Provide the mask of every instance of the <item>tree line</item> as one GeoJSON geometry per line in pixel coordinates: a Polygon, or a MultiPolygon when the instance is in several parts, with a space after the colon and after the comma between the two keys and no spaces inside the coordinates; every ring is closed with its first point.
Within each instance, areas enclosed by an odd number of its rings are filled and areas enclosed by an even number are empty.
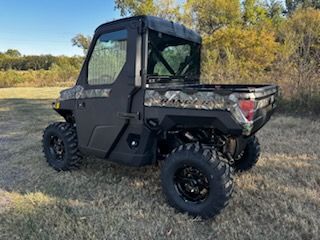
{"type": "Polygon", "coordinates": [[[48,55],[32,56],[28,55],[24,56],[16,49],[10,49],[2,53],[0,51],[0,87],[29,86],[41,87],[44,86],[71,86],[75,82],[83,61],[83,56],[78,56],[71,57],[63,56],[56,56],[48,55]]]}
{"type": "Polygon", "coordinates": [[[0,52],[0,70],[4,71],[11,70],[25,71],[28,70],[49,70],[56,65],[56,66],[63,67],[66,65],[76,68],[80,68],[83,61],[83,57],[76,56],[72,57],[60,56],[44,55],[36,56],[27,55],[29,56],[23,56],[18,50],[10,49],[3,53],[0,52]]]}

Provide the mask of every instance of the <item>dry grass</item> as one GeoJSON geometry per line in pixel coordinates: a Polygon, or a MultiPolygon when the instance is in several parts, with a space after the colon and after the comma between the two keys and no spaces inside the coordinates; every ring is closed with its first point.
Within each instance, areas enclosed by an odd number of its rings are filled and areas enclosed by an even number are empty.
{"type": "Polygon", "coordinates": [[[236,176],[236,188],[230,205],[215,220],[201,221],[176,212],[167,205],[161,191],[159,179],[159,169],[155,167],[133,169],[114,165],[98,159],[88,158],[81,170],[73,172],[56,172],[47,165],[41,152],[41,139],[42,131],[49,122],[57,121],[61,118],[50,109],[50,102],[57,96],[58,88],[29,89],[0,89],[0,239],[216,239],[320,239],[320,148],[320,122],[309,119],[277,116],[258,134],[262,145],[262,156],[257,166],[252,171],[236,176]]]}

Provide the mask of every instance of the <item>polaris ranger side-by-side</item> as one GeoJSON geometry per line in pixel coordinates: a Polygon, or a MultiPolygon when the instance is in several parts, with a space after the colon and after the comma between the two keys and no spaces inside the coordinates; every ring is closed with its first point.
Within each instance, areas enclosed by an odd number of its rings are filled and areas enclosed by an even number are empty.
{"type": "Polygon", "coordinates": [[[55,170],[69,170],[79,167],[83,155],[90,155],[131,166],[141,166],[154,164],[158,161],[162,161],[161,178],[164,193],[170,205],[183,212],[206,218],[216,215],[227,205],[233,190],[233,170],[240,171],[248,170],[257,162],[260,152],[259,142],[255,134],[269,119],[276,107],[277,85],[209,85],[200,83],[200,71],[201,37],[195,32],[175,23],[151,16],[138,16],[106,23],[97,28],[77,82],[74,87],[61,92],[59,97],[53,105],[54,110],[64,117],[65,121],[51,124],[45,129],[43,137],[43,149],[48,162],[55,170]]]}

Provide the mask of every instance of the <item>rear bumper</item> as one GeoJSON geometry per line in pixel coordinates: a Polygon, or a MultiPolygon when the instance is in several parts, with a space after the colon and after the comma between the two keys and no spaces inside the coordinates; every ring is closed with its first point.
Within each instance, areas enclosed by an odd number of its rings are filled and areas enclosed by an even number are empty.
{"type": "Polygon", "coordinates": [[[276,106],[272,106],[271,108],[267,109],[260,109],[259,112],[259,117],[254,121],[250,135],[252,135],[254,134],[264,126],[270,119],[272,115],[276,109],[276,106]]]}

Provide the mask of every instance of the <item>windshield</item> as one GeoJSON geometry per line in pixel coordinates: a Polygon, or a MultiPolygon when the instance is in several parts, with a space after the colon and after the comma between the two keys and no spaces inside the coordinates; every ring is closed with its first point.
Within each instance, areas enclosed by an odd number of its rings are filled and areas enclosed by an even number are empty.
{"type": "Polygon", "coordinates": [[[173,79],[182,79],[185,81],[190,81],[198,79],[200,74],[200,44],[192,42],[179,38],[150,30],[149,38],[148,55],[148,69],[147,71],[149,79],[157,79],[161,80],[166,79],[172,80],[173,79]]]}

